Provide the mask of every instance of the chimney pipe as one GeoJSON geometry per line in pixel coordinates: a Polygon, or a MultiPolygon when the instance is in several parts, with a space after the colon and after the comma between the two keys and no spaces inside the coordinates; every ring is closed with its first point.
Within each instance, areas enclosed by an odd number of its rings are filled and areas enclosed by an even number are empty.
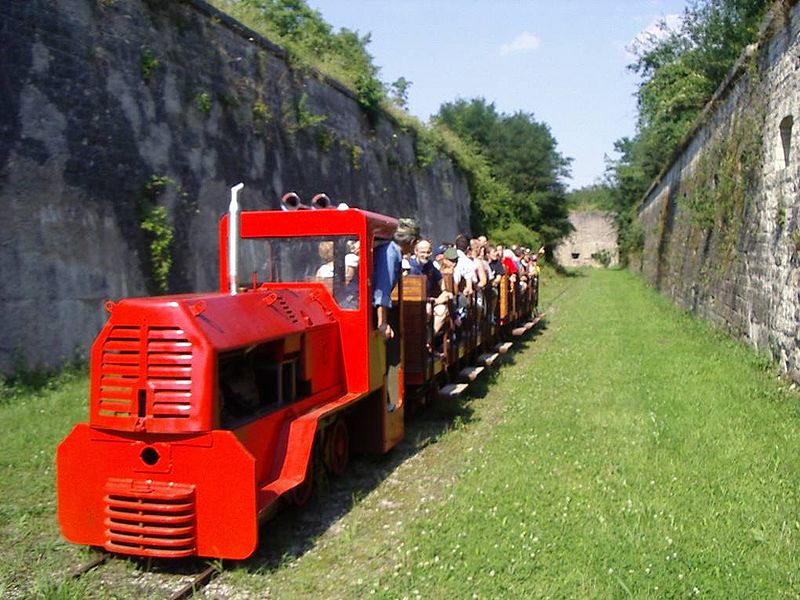
{"type": "Polygon", "coordinates": [[[244,187],[244,183],[240,183],[230,188],[231,196],[228,213],[229,218],[228,227],[228,273],[230,292],[232,296],[238,294],[238,252],[240,237],[240,211],[237,197],[240,190],[244,187]]]}

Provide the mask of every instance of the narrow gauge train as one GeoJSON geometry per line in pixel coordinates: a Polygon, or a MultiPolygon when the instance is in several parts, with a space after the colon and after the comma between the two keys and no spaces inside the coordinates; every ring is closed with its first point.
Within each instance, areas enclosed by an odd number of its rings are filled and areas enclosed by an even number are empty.
{"type": "MultiPolygon", "coordinates": [[[[89,421],[76,425],[57,450],[58,517],[63,536],[71,542],[101,547],[115,553],[155,557],[197,556],[239,559],[249,556],[257,547],[259,524],[271,515],[283,497],[302,505],[310,496],[315,460],[335,475],[343,472],[351,452],[386,453],[404,437],[406,407],[435,393],[532,313],[532,297],[503,281],[494,314],[484,318],[472,303],[459,328],[445,332],[443,347],[435,348],[423,277],[405,276],[397,287],[391,316],[397,336],[388,342],[376,328],[371,298],[373,248],[393,238],[395,219],[356,209],[239,211],[237,197],[241,184],[231,189],[231,209],[220,222],[220,288],[219,292],[127,299],[106,304],[110,317],[94,342],[91,355],[89,421]],[[329,268],[324,274],[317,270],[323,253],[329,268]],[[360,261],[351,260],[356,241],[360,247],[360,261]]],[[[304,208],[295,195],[285,196],[285,207],[304,208]]],[[[327,198],[319,194],[313,202],[327,207],[327,198]]]]}

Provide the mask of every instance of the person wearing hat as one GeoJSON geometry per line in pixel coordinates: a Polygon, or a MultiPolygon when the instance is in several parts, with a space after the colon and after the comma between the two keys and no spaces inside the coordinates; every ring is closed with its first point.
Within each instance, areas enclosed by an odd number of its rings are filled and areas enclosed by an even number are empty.
{"type": "Polygon", "coordinates": [[[458,253],[455,247],[450,246],[443,253],[444,258],[450,261],[455,263],[458,259],[458,253]]]}
{"type": "Polygon", "coordinates": [[[393,338],[395,334],[388,321],[388,310],[392,307],[391,294],[400,276],[402,269],[403,254],[410,253],[419,235],[419,227],[415,220],[410,218],[401,218],[391,241],[375,248],[373,258],[373,304],[377,310],[377,329],[388,339],[393,338]]]}
{"type": "Polygon", "coordinates": [[[441,270],[441,263],[445,252],[447,248],[447,246],[443,244],[439,244],[433,252],[433,264],[436,269],[441,270]]]}

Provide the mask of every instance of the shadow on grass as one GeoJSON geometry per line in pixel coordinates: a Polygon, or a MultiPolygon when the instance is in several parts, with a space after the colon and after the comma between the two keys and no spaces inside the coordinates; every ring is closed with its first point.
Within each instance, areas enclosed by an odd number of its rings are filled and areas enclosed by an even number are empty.
{"type": "MultiPolygon", "coordinates": [[[[473,400],[483,398],[489,393],[499,374],[499,368],[493,368],[471,384],[467,395],[449,403],[436,402],[424,408],[407,421],[405,438],[387,454],[382,456],[353,456],[344,476],[336,478],[325,474],[322,468],[315,471],[315,494],[306,507],[295,507],[284,501],[276,516],[261,527],[259,532],[260,544],[252,556],[242,561],[225,561],[225,566],[242,568],[252,573],[277,570],[288,561],[301,556],[314,547],[318,538],[394,472],[399,466],[431,444],[435,444],[452,428],[475,422],[476,418],[471,404],[473,400]]],[[[200,571],[209,563],[198,559],[184,561],[135,561],[145,570],[176,574],[186,574],[200,571]]],[[[514,339],[513,350],[502,357],[501,365],[515,365],[514,355],[527,350],[535,339],[548,328],[544,318],[537,326],[523,336],[514,339]]],[[[235,505],[228,508],[235,511],[235,505]]]]}
{"type": "Polygon", "coordinates": [[[561,276],[568,278],[576,278],[587,277],[589,273],[589,267],[572,268],[567,268],[557,264],[553,268],[555,272],[561,276]]]}
{"type": "Polygon", "coordinates": [[[17,365],[12,367],[12,373],[8,375],[0,374],[0,405],[9,404],[14,401],[36,395],[42,391],[56,389],[65,384],[81,377],[88,377],[89,366],[86,360],[75,359],[74,361],[64,363],[61,367],[51,370],[29,368],[22,362],[16,361],[17,365]]]}

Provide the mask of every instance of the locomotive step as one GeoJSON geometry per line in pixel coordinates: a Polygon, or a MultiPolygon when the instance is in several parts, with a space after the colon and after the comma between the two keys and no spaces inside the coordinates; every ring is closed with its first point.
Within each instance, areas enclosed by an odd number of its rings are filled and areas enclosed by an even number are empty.
{"type": "Polygon", "coordinates": [[[468,388],[468,384],[464,383],[460,383],[458,384],[450,384],[446,385],[439,390],[438,393],[439,398],[444,399],[453,399],[458,397],[462,392],[468,388]]]}
{"type": "Polygon", "coordinates": [[[474,381],[483,371],[485,367],[481,366],[472,366],[464,368],[460,371],[459,376],[462,381],[474,381]]]}
{"type": "Polygon", "coordinates": [[[499,357],[499,353],[495,352],[483,354],[478,357],[478,362],[482,364],[487,367],[492,366],[495,360],[499,357]]]}
{"type": "Polygon", "coordinates": [[[507,342],[496,345],[494,349],[497,353],[502,354],[503,354],[507,353],[510,348],[512,347],[513,343],[514,342],[507,342]]]}

